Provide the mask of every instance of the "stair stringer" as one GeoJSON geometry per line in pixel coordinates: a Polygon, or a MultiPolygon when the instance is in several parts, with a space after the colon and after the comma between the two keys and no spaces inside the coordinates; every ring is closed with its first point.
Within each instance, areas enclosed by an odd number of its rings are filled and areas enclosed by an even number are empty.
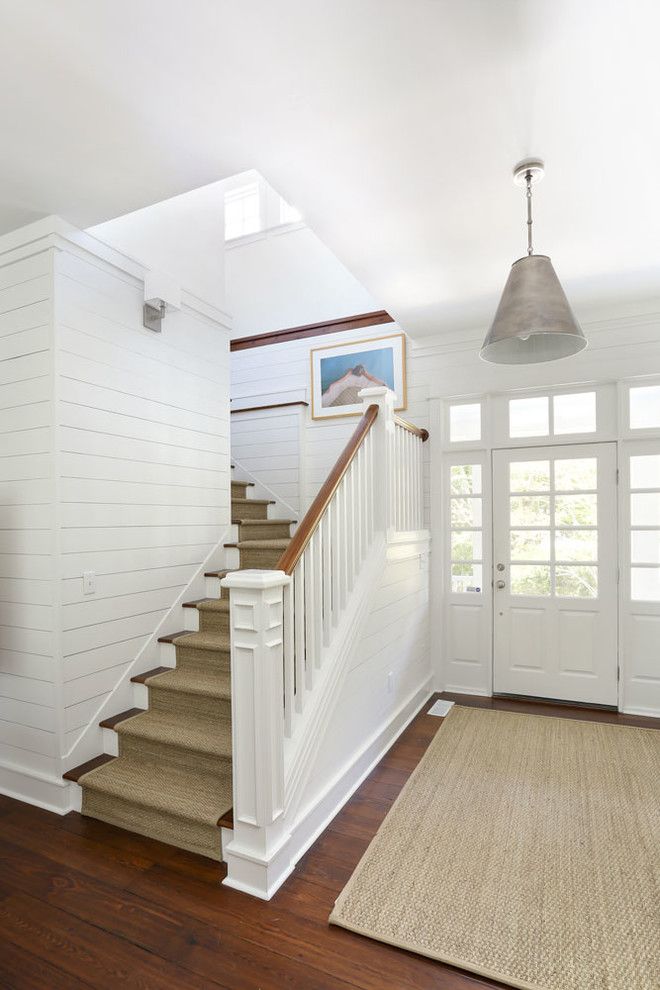
{"type": "Polygon", "coordinates": [[[287,518],[299,520],[303,515],[302,510],[297,510],[284,500],[275,492],[261,481],[256,475],[254,475],[232,456],[232,462],[236,470],[240,472],[242,476],[241,480],[252,482],[255,486],[255,497],[271,500],[276,504],[271,507],[272,516],[269,512],[269,518],[274,520],[277,519],[287,518]]]}
{"type": "MultiPolygon", "coordinates": [[[[182,602],[205,597],[205,572],[222,569],[228,553],[224,545],[232,534],[232,524],[227,524],[217,542],[146,641],[126,669],[119,677],[115,685],[91,717],[87,725],[64,757],[64,771],[82,764],[105,751],[103,729],[98,725],[101,721],[133,706],[134,688],[130,679],[138,674],[160,665],[168,665],[167,657],[157,640],[161,637],[184,628],[186,620],[182,602]]],[[[69,800],[60,813],[65,814],[72,810],[78,810],[80,789],[76,783],[69,783],[69,800]]]]}

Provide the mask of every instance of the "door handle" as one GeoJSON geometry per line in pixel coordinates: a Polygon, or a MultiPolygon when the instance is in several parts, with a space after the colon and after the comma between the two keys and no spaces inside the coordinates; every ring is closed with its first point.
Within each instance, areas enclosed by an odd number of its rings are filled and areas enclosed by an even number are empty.
{"type": "Polygon", "coordinates": [[[496,587],[499,591],[500,590],[504,589],[506,585],[504,580],[498,580],[496,583],[496,587]]]}

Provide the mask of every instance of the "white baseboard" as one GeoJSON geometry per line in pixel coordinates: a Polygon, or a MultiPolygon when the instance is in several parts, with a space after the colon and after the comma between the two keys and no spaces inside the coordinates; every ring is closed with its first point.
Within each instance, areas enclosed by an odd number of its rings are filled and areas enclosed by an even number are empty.
{"type": "Polygon", "coordinates": [[[2,761],[0,765],[0,793],[8,797],[24,803],[28,803],[60,815],[66,814],[70,809],[70,786],[68,782],[60,778],[2,761]]]}

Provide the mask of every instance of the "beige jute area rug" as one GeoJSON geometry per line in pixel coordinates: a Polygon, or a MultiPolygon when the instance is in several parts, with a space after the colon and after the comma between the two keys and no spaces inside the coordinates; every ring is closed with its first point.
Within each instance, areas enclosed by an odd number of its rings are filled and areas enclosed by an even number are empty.
{"type": "Polygon", "coordinates": [[[330,922],[348,929],[526,990],[658,990],[660,986],[660,731],[537,716],[455,707],[441,726],[427,752],[399,796],[336,903],[330,922]]]}

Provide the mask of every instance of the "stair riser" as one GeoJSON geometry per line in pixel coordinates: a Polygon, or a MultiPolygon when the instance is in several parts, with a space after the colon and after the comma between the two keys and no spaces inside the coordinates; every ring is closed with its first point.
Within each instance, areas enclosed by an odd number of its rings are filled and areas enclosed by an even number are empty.
{"type": "Polygon", "coordinates": [[[239,526],[239,541],[256,540],[290,539],[290,524],[276,521],[272,521],[267,525],[258,525],[252,526],[248,523],[239,526]]]}
{"type": "Polygon", "coordinates": [[[232,503],[232,523],[236,523],[241,520],[250,519],[264,520],[268,518],[268,505],[249,501],[238,505],[232,503]]]}
{"type": "Polygon", "coordinates": [[[230,667],[230,649],[214,650],[202,650],[191,647],[177,646],[176,651],[176,666],[181,669],[204,668],[214,670],[223,670],[229,673],[230,667]]]}
{"type": "Polygon", "coordinates": [[[150,711],[169,712],[175,715],[187,712],[202,718],[217,719],[221,718],[229,719],[231,715],[231,698],[221,698],[159,689],[152,685],[149,690],[150,700],[150,711]]]}
{"type": "Polygon", "coordinates": [[[241,569],[275,569],[278,562],[282,554],[282,550],[278,549],[261,549],[245,548],[240,550],[240,565],[241,569]]]}
{"type": "Polygon", "coordinates": [[[196,773],[231,773],[231,757],[186,748],[173,742],[162,740],[154,741],[139,737],[134,737],[123,731],[119,727],[119,755],[142,761],[150,761],[156,764],[164,761],[167,765],[183,767],[190,770],[192,780],[196,773]]]}
{"type": "Polygon", "coordinates": [[[225,634],[229,634],[229,612],[212,611],[207,610],[198,612],[201,631],[225,634]]]}
{"type": "Polygon", "coordinates": [[[231,481],[231,494],[232,498],[243,499],[250,497],[247,495],[248,483],[242,482],[237,482],[231,481]]]}
{"type": "Polygon", "coordinates": [[[161,812],[150,812],[127,801],[122,801],[115,798],[109,804],[103,794],[95,793],[86,787],[81,811],[86,815],[138,834],[147,836],[158,840],[216,860],[222,860],[221,835],[219,829],[186,820],[186,840],[182,840],[181,820],[174,815],[166,815],[161,812]]]}

